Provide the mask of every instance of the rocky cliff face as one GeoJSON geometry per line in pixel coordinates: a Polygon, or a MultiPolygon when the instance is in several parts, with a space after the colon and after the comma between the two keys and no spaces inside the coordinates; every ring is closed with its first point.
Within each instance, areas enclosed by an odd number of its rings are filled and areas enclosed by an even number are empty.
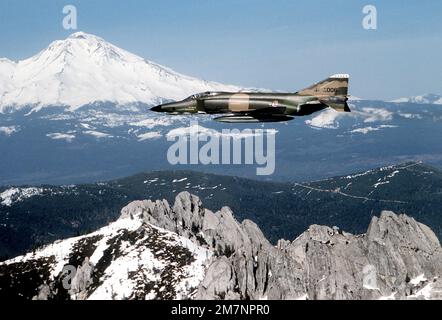
{"type": "Polygon", "coordinates": [[[342,231],[337,228],[313,225],[293,242],[280,240],[275,247],[266,239],[256,224],[248,220],[238,223],[229,208],[225,207],[215,213],[204,208],[198,197],[185,192],[178,195],[172,208],[167,201],[136,201],[123,208],[120,219],[112,225],[124,224],[111,232],[99,231],[87,236],[62,241],[41,251],[0,264],[1,295],[10,292],[9,285],[18,286],[12,282],[25,269],[32,269],[32,264],[42,265],[38,272],[40,278],[25,286],[28,298],[55,298],[64,292],[66,298],[82,299],[101,298],[135,298],[252,299],[388,299],[442,298],[442,251],[439,241],[431,230],[408,216],[385,212],[373,218],[366,234],[354,235],[342,231]],[[75,255],[76,276],[72,281],[72,287],[66,294],[57,284],[61,279],[60,271],[62,266],[72,261],[75,255]],[[83,244],[86,240],[91,243],[86,250],[77,250],[80,240],[83,244]],[[172,261],[178,251],[187,259],[172,261]],[[54,253],[62,249],[66,252],[60,256],[54,253]]]}
{"type": "Polygon", "coordinates": [[[365,235],[352,235],[336,228],[314,225],[292,242],[281,240],[275,248],[266,239],[256,224],[248,220],[238,223],[229,208],[222,208],[217,214],[203,208],[199,198],[188,193],[181,193],[176,199],[175,205],[171,209],[166,201],[156,201],[134,202],[122,210],[122,217],[135,213],[141,213],[145,221],[191,239],[213,251],[214,255],[207,265],[207,269],[204,279],[199,286],[196,298],[207,299],[366,299],[393,298],[442,298],[438,293],[438,288],[442,288],[442,251],[438,239],[430,229],[405,215],[397,215],[391,212],[383,212],[379,218],[374,217],[365,235]]]}
{"type": "Polygon", "coordinates": [[[144,222],[140,216],[132,216],[118,220],[108,226],[88,235],[56,242],[42,249],[0,264],[0,299],[73,299],[77,300],[90,299],[94,300],[125,299],[190,299],[194,297],[197,289],[205,274],[205,264],[212,254],[211,251],[198,245],[186,238],[144,222]]]}

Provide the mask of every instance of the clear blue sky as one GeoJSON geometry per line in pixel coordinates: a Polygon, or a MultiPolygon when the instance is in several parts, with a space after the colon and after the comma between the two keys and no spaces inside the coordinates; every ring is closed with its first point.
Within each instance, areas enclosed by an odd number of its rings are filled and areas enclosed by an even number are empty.
{"type": "Polygon", "coordinates": [[[386,1],[336,0],[266,0],[179,0],[143,1],[135,0],[117,1],[91,0],[71,1],[49,0],[0,0],[0,56],[15,60],[26,58],[46,47],[52,40],[66,38],[72,32],[62,29],[62,7],[67,4],[74,4],[78,10],[78,30],[98,35],[127,50],[186,74],[210,80],[247,86],[294,91],[333,73],[351,73],[351,94],[367,98],[378,98],[389,99],[432,92],[442,94],[442,0],[390,0],[386,1]],[[363,18],[362,8],[368,4],[375,4],[378,10],[378,31],[365,31],[360,24],[363,18]]]}

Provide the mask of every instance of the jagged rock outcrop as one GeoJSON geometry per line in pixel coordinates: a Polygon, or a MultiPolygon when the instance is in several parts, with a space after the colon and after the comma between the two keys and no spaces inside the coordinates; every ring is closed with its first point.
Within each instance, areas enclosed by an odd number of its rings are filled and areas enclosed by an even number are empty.
{"type": "Polygon", "coordinates": [[[440,244],[434,233],[426,226],[405,215],[397,215],[391,212],[382,212],[379,218],[374,217],[365,235],[354,235],[330,227],[313,225],[293,242],[281,240],[276,247],[268,242],[256,224],[248,220],[238,223],[229,208],[223,208],[217,213],[204,209],[199,198],[185,192],[178,195],[172,209],[166,201],[146,201],[133,203],[123,209],[122,216],[142,213],[145,221],[187,237],[214,251],[215,255],[208,264],[205,277],[199,287],[196,298],[208,299],[330,299],[429,298],[439,298],[436,288],[441,286],[442,264],[442,252],[440,244]]]}
{"type": "Polygon", "coordinates": [[[313,225],[293,241],[280,240],[275,247],[265,237],[257,225],[248,219],[239,223],[229,208],[225,207],[215,213],[204,208],[199,198],[184,191],[178,195],[172,208],[167,201],[134,201],[122,209],[120,219],[106,227],[85,236],[59,241],[42,249],[0,264],[0,298],[51,299],[382,299],[442,299],[442,250],[438,239],[428,227],[407,216],[385,211],[378,217],[373,217],[366,234],[354,235],[333,227],[313,225]],[[63,269],[67,266],[74,269],[67,287],[63,269]]]}
{"type": "MultiPolygon", "coordinates": [[[[172,210],[166,200],[153,202],[149,201],[135,202],[130,204],[122,210],[122,217],[141,214],[147,222],[186,237],[212,249],[222,259],[227,258],[231,265],[230,277],[232,290],[225,292],[218,290],[223,284],[210,282],[211,277],[215,280],[219,279],[209,274],[204,283],[199,294],[203,298],[211,298],[203,292],[209,290],[223,298],[227,297],[234,298],[257,298],[257,292],[264,292],[266,275],[267,270],[264,264],[258,265],[256,261],[268,259],[267,255],[274,249],[264,236],[256,224],[251,221],[247,220],[240,224],[235,219],[230,209],[225,206],[216,214],[204,208],[199,198],[184,191],[176,197],[175,203],[172,210]]],[[[223,260],[213,262],[223,267],[223,260]]],[[[219,268],[212,268],[217,273],[219,268]]]]}
{"type": "Polygon", "coordinates": [[[73,300],[98,299],[102,300],[145,299],[190,299],[195,296],[200,283],[204,278],[207,260],[213,255],[211,251],[186,238],[144,222],[142,216],[130,214],[88,235],[62,240],[25,255],[0,263],[0,299],[73,300]]]}

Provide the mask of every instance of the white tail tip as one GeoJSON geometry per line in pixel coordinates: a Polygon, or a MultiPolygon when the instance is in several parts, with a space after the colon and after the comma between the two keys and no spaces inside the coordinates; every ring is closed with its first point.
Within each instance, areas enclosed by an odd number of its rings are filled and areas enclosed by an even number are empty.
{"type": "Polygon", "coordinates": [[[329,77],[330,78],[340,78],[347,79],[351,76],[348,74],[335,74],[329,77]]]}

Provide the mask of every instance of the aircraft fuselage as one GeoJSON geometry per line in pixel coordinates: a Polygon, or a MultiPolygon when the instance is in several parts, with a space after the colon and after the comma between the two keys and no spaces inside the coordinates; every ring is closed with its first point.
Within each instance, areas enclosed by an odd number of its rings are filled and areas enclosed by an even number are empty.
{"type": "Polygon", "coordinates": [[[347,92],[348,78],[342,78],[347,80],[346,82],[338,81],[334,78],[330,78],[314,86],[298,93],[275,93],[253,92],[207,92],[194,95],[181,101],[163,104],[152,108],[153,111],[173,114],[194,113],[219,114],[229,114],[215,119],[222,122],[274,122],[291,120],[296,116],[306,116],[324,109],[328,107],[331,107],[338,111],[350,111],[347,104],[347,92]],[[325,85],[321,87],[323,83],[334,84],[331,86],[325,85]]]}

